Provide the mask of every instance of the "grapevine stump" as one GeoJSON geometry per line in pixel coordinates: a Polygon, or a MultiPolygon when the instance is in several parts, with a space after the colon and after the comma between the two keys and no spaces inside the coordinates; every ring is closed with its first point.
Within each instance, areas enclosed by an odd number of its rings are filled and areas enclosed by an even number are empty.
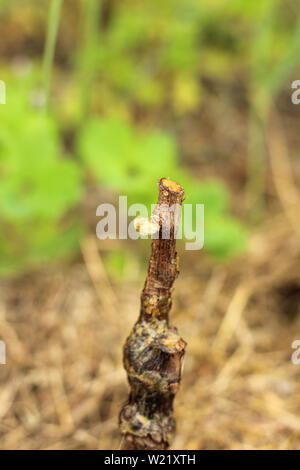
{"type": "Polygon", "coordinates": [[[151,253],[148,271],[144,287],[141,296],[140,316],[124,345],[124,366],[127,373],[130,387],[130,393],[128,401],[121,410],[119,419],[120,427],[123,438],[123,449],[167,449],[171,442],[175,429],[175,421],[173,417],[173,400],[178,389],[181,377],[181,365],[186,343],[178,334],[176,328],[169,326],[169,314],[172,304],[171,294],[173,284],[179,272],[178,256],[176,250],[176,234],[180,219],[184,190],[179,184],[172,180],[162,177],[159,181],[159,195],[157,204],[150,218],[144,226],[151,227],[152,239],[151,253]],[[156,234],[153,234],[153,226],[156,227],[156,234]]]}

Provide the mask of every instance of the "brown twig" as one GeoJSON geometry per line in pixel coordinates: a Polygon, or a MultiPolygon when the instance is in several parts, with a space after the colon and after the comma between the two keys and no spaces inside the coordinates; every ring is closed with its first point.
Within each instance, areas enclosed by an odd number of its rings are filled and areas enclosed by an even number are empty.
{"type": "Polygon", "coordinates": [[[179,184],[163,177],[159,182],[159,195],[158,202],[152,214],[150,224],[157,224],[158,231],[156,237],[152,241],[152,246],[148,272],[141,298],[141,305],[140,316],[124,346],[124,366],[128,375],[128,379],[131,389],[129,400],[122,409],[120,415],[120,429],[123,436],[123,449],[168,449],[175,430],[175,421],[173,417],[173,401],[179,386],[181,374],[181,363],[185,348],[185,343],[178,334],[176,328],[169,326],[168,315],[172,305],[171,294],[172,286],[179,271],[175,236],[178,226],[184,191],[179,184]]]}

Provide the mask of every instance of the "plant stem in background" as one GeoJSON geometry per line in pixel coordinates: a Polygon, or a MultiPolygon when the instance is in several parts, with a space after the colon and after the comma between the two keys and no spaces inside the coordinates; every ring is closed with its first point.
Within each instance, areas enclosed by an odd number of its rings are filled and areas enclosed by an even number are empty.
{"type": "Polygon", "coordinates": [[[47,109],[49,104],[49,99],[51,78],[53,65],[54,54],[58,28],[59,24],[62,4],[62,0],[52,0],[51,2],[47,33],[45,48],[44,53],[43,65],[44,71],[44,80],[45,102],[45,109],[47,109]]]}
{"type": "Polygon", "coordinates": [[[90,110],[91,92],[94,80],[96,69],[98,63],[97,56],[99,52],[99,29],[102,1],[103,0],[89,0],[86,2],[82,2],[83,30],[83,39],[79,54],[79,66],[81,78],[81,121],[83,122],[90,110]]]}
{"type": "MultiPolygon", "coordinates": [[[[256,106],[252,103],[249,110],[248,133],[248,149],[247,172],[246,197],[246,204],[249,222],[256,223],[262,220],[265,210],[266,171],[267,161],[267,154],[265,142],[265,123],[268,107],[268,105],[264,106],[256,106]]],[[[253,102],[255,98],[253,94],[253,102]]]]}
{"type": "Polygon", "coordinates": [[[172,305],[171,292],[174,281],[178,274],[178,259],[175,236],[179,222],[179,216],[171,209],[175,205],[181,209],[184,191],[179,184],[163,177],[159,182],[159,193],[158,202],[151,217],[151,221],[158,226],[158,236],[152,240],[151,254],[147,276],[141,298],[141,305],[140,316],[124,346],[124,366],[127,372],[131,391],[128,401],[122,409],[120,415],[120,429],[124,439],[123,449],[168,449],[175,430],[175,421],[173,417],[173,401],[179,386],[181,375],[181,365],[186,343],[178,334],[176,328],[169,326],[168,315],[172,305]],[[169,237],[163,238],[164,230],[168,232],[169,237]]]}
{"type": "Polygon", "coordinates": [[[300,31],[300,22],[297,18],[295,23],[290,25],[289,33],[287,34],[284,48],[277,58],[274,54],[274,42],[278,36],[278,24],[276,20],[280,17],[281,6],[278,0],[270,2],[260,2],[258,9],[259,13],[252,43],[252,65],[250,94],[249,127],[248,161],[247,184],[246,191],[248,212],[250,221],[257,222],[262,220],[266,204],[265,195],[266,197],[268,155],[266,138],[268,122],[270,118],[270,110],[284,84],[286,84],[290,73],[299,63],[300,31]]]}

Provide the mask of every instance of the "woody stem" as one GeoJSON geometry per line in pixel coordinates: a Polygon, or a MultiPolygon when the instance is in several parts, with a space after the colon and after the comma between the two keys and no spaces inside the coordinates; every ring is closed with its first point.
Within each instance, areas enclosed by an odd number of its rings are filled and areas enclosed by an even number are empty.
{"type": "Polygon", "coordinates": [[[174,181],[162,177],[159,181],[159,193],[158,202],[150,218],[158,225],[159,230],[153,237],[148,271],[144,287],[141,296],[141,305],[140,316],[124,346],[124,367],[127,372],[129,384],[131,389],[128,401],[122,409],[120,415],[120,429],[123,436],[125,449],[168,449],[175,430],[175,421],[173,417],[173,401],[178,388],[181,376],[181,363],[185,347],[185,343],[178,334],[176,328],[169,327],[168,316],[172,304],[171,295],[171,290],[178,272],[178,257],[176,251],[176,233],[178,228],[184,191],[182,187],[174,181]]]}

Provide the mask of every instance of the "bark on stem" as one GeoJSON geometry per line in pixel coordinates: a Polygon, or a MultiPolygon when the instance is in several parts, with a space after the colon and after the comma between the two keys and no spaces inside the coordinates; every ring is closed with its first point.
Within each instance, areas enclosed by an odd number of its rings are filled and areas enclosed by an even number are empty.
{"type": "Polygon", "coordinates": [[[184,192],[182,187],[174,181],[162,177],[159,181],[159,194],[158,201],[150,220],[158,225],[158,235],[153,237],[148,272],[141,298],[140,316],[124,346],[124,366],[127,372],[129,384],[131,389],[128,401],[122,409],[120,415],[120,429],[124,439],[123,449],[168,449],[175,430],[175,421],[173,417],[173,401],[179,386],[181,375],[181,363],[186,343],[178,334],[176,328],[169,326],[168,315],[172,304],[171,295],[172,287],[179,270],[175,236],[180,218],[180,212],[184,192]]]}

